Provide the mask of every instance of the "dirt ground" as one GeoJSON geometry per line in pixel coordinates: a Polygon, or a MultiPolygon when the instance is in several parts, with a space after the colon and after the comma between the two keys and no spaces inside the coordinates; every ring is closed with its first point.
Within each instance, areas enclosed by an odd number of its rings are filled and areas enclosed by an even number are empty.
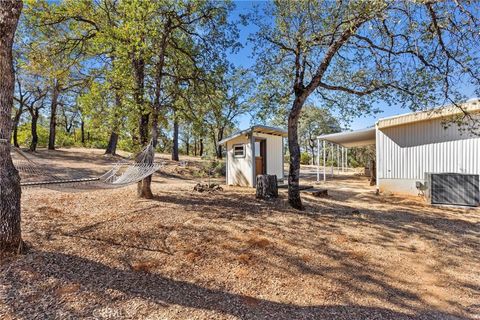
{"type": "MultiPolygon", "coordinates": [[[[190,158],[187,163],[169,162],[154,178],[154,200],[136,199],[135,187],[82,193],[62,193],[45,189],[26,189],[23,193],[23,235],[30,248],[27,254],[0,262],[0,319],[349,319],[480,319],[480,210],[427,206],[420,199],[388,195],[376,196],[364,177],[344,174],[319,186],[329,188],[329,197],[320,199],[304,194],[305,212],[288,209],[285,190],[277,201],[256,201],[253,188],[225,187],[223,192],[209,194],[192,191],[194,185],[202,180],[197,173],[201,160],[190,158]]],[[[102,156],[100,150],[64,149],[53,152],[39,151],[38,158],[50,161],[52,170],[81,176],[98,174],[106,169],[113,159],[102,156]]]]}

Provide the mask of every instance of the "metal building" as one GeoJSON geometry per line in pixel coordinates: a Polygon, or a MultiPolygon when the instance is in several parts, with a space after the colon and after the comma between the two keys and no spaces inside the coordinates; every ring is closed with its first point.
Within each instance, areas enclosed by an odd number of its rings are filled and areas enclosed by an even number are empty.
{"type": "MultiPolygon", "coordinates": [[[[455,106],[448,106],[427,111],[411,113],[387,118],[379,119],[373,128],[363,130],[319,136],[318,141],[319,147],[321,141],[340,145],[345,147],[375,145],[376,153],[376,181],[378,191],[384,191],[416,195],[429,188],[429,177],[433,174],[458,174],[456,180],[463,181],[460,175],[473,175],[478,177],[480,173],[480,138],[479,134],[480,110],[480,103],[477,99],[463,104],[459,108],[455,106]]],[[[326,180],[327,174],[324,168],[322,177],[326,180]]],[[[318,179],[322,178],[319,171],[318,179]]],[[[322,157],[319,151],[319,159],[322,157]]]]}
{"type": "Polygon", "coordinates": [[[254,187],[256,184],[256,175],[265,174],[276,175],[279,181],[284,180],[284,144],[283,137],[287,137],[287,131],[279,128],[257,125],[247,129],[236,133],[229,137],[218,142],[219,145],[225,145],[226,153],[226,184],[231,185],[247,186],[254,187]]]}

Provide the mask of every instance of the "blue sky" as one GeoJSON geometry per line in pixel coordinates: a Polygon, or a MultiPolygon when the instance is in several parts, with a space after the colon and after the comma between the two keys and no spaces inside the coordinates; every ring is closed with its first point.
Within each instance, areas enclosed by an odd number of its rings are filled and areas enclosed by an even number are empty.
{"type": "MultiPolygon", "coordinates": [[[[248,36],[257,31],[256,26],[250,24],[246,26],[240,25],[238,27],[240,31],[240,39],[239,39],[243,46],[238,53],[229,55],[229,60],[237,66],[241,66],[246,68],[250,67],[254,64],[255,60],[252,56],[252,45],[248,43],[248,36]]],[[[409,110],[402,108],[379,103],[376,107],[377,107],[382,111],[374,115],[364,116],[353,119],[353,121],[349,123],[349,129],[353,129],[353,130],[366,128],[372,126],[380,118],[382,118],[410,112],[409,110]]],[[[255,5],[261,5],[267,1],[247,1],[242,0],[238,1],[235,1],[236,7],[229,17],[233,21],[238,20],[238,16],[253,10],[255,5]]],[[[253,121],[250,116],[246,115],[241,117],[239,120],[239,128],[242,129],[249,127],[253,121]]],[[[473,88],[466,86],[464,92],[469,96],[473,96],[473,88]]]]}

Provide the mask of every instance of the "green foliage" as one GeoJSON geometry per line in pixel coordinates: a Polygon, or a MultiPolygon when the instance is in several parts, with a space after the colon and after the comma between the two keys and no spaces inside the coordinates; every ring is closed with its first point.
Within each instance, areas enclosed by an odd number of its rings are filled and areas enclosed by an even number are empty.
{"type": "Polygon", "coordinates": [[[71,147],[75,145],[76,143],[76,138],[74,135],[68,134],[61,130],[58,131],[56,145],[62,148],[65,147],[71,147]]]}
{"type": "MultiPolygon", "coordinates": [[[[94,130],[86,132],[86,140],[83,146],[81,142],[81,135],[79,130],[69,134],[62,130],[58,130],[57,137],[57,143],[58,147],[71,147],[75,146],[79,147],[100,148],[106,148],[107,142],[106,138],[102,135],[98,135],[94,130]]],[[[18,134],[19,144],[23,147],[28,147],[31,142],[31,127],[30,122],[22,123],[18,128],[18,134]]],[[[39,140],[38,143],[38,147],[43,148],[48,146],[49,128],[47,125],[39,123],[37,126],[37,132],[39,140]]],[[[131,150],[129,146],[125,145],[124,150],[131,150]]]]}
{"type": "MultiPolygon", "coordinates": [[[[31,127],[30,122],[28,122],[21,124],[18,128],[18,136],[19,144],[24,147],[28,147],[30,145],[31,141],[31,127]]],[[[41,147],[46,147],[48,144],[48,139],[49,131],[48,127],[38,124],[37,126],[38,142],[38,146],[41,147]]]]}
{"type": "Polygon", "coordinates": [[[349,160],[348,161],[349,167],[353,168],[364,167],[365,165],[366,164],[361,164],[357,159],[349,156],[349,160]]]}
{"type": "Polygon", "coordinates": [[[120,139],[118,143],[118,147],[119,149],[131,152],[133,152],[137,147],[131,139],[120,139]]]}
{"type": "Polygon", "coordinates": [[[300,160],[301,164],[305,164],[306,165],[311,163],[312,158],[310,154],[306,152],[302,152],[301,154],[301,158],[300,160]]]}
{"type": "Polygon", "coordinates": [[[226,174],[226,164],[224,161],[220,161],[216,159],[211,159],[213,160],[203,162],[197,174],[201,177],[206,178],[213,178],[224,177],[226,174]]]}
{"type": "MultiPolygon", "coordinates": [[[[72,1],[50,2],[46,0],[26,0],[25,25],[34,37],[25,39],[29,41],[27,64],[32,73],[41,73],[50,87],[54,82],[63,92],[69,90],[70,82],[81,80],[84,84],[76,88],[77,97],[68,107],[76,111],[91,137],[84,145],[103,147],[112,131],[120,134],[119,148],[135,149],[140,140],[139,117],[149,115],[150,136],[154,134],[154,117],[162,131],[160,138],[163,149],[170,145],[165,139],[171,139],[167,130],[174,114],[180,123],[187,121],[192,124],[192,133],[206,141],[233,126],[233,119],[245,110],[235,87],[229,87],[226,78],[228,67],[224,51],[237,48],[238,29],[227,18],[229,11],[233,9],[231,1],[147,1],[131,0],[72,1]],[[203,98],[207,92],[211,98],[207,104],[215,105],[215,109],[206,107],[203,98]],[[234,109],[231,116],[225,118],[224,108],[234,109]],[[205,119],[221,119],[207,126],[203,123],[205,119]]],[[[59,134],[58,144],[69,145],[75,142],[66,135],[59,134]]],[[[247,77],[239,77],[240,82],[247,77]]]]}
{"type": "Polygon", "coordinates": [[[375,148],[374,146],[371,146],[367,147],[361,147],[349,149],[349,155],[348,153],[350,167],[364,167],[368,166],[370,161],[375,158],[375,148]]]}
{"type": "Polygon", "coordinates": [[[376,111],[375,102],[381,101],[398,104],[415,110],[466,99],[462,93],[465,83],[470,83],[477,94],[480,94],[480,79],[475,71],[480,61],[477,48],[480,42],[478,9],[478,2],[463,5],[456,1],[337,1],[283,0],[266,5],[265,13],[254,15],[253,20],[260,30],[251,39],[255,44],[258,62],[257,71],[261,79],[260,87],[265,89],[265,97],[274,97],[274,103],[267,100],[265,108],[273,106],[291,105],[295,97],[294,90],[299,95],[303,89],[308,97],[313,96],[327,107],[334,107],[346,119],[376,111]],[[264,15],[273,16],[274,23],[264,19],[264,15]],[[275,95],[268,92],[273,88],[275,95]]]}

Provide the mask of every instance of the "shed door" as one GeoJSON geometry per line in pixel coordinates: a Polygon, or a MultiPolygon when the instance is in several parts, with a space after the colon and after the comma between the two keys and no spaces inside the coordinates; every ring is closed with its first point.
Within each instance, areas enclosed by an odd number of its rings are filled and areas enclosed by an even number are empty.
{"type": "Polygon", "coordinates": [[[256,154],[255,161],[255,169],[256,175],[265,174],[266,174],[266,140],[258,140],[260,141],[255,141],[255,156],[256,154]]]}

